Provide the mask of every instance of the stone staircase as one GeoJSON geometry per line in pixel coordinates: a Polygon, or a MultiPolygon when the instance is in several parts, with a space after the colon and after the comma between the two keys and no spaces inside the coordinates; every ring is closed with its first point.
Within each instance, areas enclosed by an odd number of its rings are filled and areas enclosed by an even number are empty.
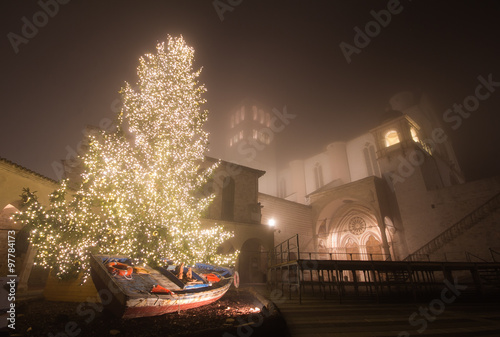
{"type": "Polygon", "coordinates": [[[499,193],[493,197],[454,224],[416,251],[406,257],[403,261],[416,261],[421,260],[422,257],[427,257],[471,228],[486,218],[493,212],[500,208],[500,193],[499,193]]]}

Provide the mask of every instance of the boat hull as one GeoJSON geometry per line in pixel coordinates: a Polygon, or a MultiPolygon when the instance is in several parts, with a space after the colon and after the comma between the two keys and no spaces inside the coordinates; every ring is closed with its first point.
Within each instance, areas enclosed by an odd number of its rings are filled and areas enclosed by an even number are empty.
{"type": "Polygon", "coordinates": [[[226,278],[207,288],[190,290],[179,290],[172,294],[153,294],[149,293],[137,294],[126,288],[128,283],[119,277],[110,275],[99,256],[92,259],[91,268],[91,277],[98,291],[103,305],[116,316],[126,319],[162,315],[168,313],[196,308],[202,306],[215,302],[223,296],[231,286],[232,281],[230,278],[226,278]]]}

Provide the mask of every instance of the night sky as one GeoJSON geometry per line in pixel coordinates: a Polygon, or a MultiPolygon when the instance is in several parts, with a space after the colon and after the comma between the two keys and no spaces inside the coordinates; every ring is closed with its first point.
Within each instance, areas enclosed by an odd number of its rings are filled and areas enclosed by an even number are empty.
{"type": "MultiPolygon", "coordinates": [[[[1,95],[0,156],[51,178],[57,178],[53,163],[70,155],[82,138],[82,131],[86,125],[98,125],[105,118],[113,119],[118,107],[118,92],[125,81],[136,83],[136,69],[140,55],[154,51],[157,42],[166,40],[166,35],[183,35],[189,45],[195,48],[196,67],[204,67],[200,81],[209,89],[205,97],[210,114],[207,126],[212,135],[211,156],[219,156],[228,114],[243,98],[255,99],[272,108],[282,109],[285,105],[288,112],[297,116],[278,136],[280,162],[301,158],[321,152],[331,141],[352,139],[377,125],[392,94],[407,90],[427,93],[433,98],[439,114],[475,93],[479,75],[500,82],[500,3],[496,1],[400,1],[398,14],[392,14],[390,22],[347,62],[339,45],[344,42],[354,46],[355,26],[364,31],[365,25],[375,19],[370,12],[384,10],[396,1],[336,1],[218,0],[233,9],[219,15],[212,1],[165,0],[161,1],[73,0],[60,5],[56,13],[43,22],[42,5],[36,1],[2,0],[1,5],[2,58],[1,95]],[[34,15],[41,23],[37,33],[18,45],[17,54],[8,36],[21,35],[26,20],[32,23],[34,15]]],[[[481,101],[478,109],[455,130],[445,123],[468,181],[500,173],[499,145],[500,83],[488,99],[481,101]]],[[[56,0],[42,0],[41,3],[52,3],[56,0]]]]}

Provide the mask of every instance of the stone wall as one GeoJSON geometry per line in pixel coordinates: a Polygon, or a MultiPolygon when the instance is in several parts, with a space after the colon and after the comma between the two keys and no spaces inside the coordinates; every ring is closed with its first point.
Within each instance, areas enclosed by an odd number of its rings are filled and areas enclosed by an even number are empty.
{"type": "Polygon", "coordinates": [[[492,253],[495,257],[496,261],[500,261],[500,233],[499,229],[500,223],[500,209],[497,210],[449,243],[445,245],[435,252],[430,255],[431,261],[467,261],[466,252],[476,255],[469,257],[472,262],[480,262],[483,260],[492,262],[493,260],[490,248],[499,253],[492,253]]]}
{"type": "MultiPolygon", "coordinates": [[[[215,198],[204,216],[206,219],[219,220],[225,220],[246,223],[260,223],[260,208],[258,205],[258,179],[265,172],[232,163],[221,161],[212,178],[207,184],[202,192],[206,194],[215,193],[215,198]],[[228,188],[228,178],[233,179],[234,185],[234,206],[232,218],[223,219],[223,196],[224,190],[228,188]]],[[[216,161],[210,158],[208,163],[212,164],[216,161]]]]}
{"type": "MultiPolygon", "coordinates": [[[[410,253],[415,251],[494,196],[500,192],[500,177],[495,177],[449,187],[437,190],[428,191],[418,186],[419,174],[418,172],[404,183],[406,185],[404,189],[397,192],[399,205],[407,243],[410,253]]],[[[481,248],[489,234],[485,231],[481,240],[477,236],[476,245],[477,248],[481,248]]]]}
{"type": "Polygon", "coordinates": [[[263,207],[262,210],[262,223],[267,224],[270,219],[275,219],[274,240],[275,245],[280,243],[299,233],[299,242],[301,251],[314,251],[312,217],[312,208],[309,206],[286,200],[261,193],[259,193],[259,201],[263,207]]]}

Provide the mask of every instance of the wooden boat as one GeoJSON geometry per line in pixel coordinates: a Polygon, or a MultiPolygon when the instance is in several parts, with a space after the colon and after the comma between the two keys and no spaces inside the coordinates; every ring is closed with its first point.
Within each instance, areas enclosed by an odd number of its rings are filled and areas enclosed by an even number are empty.
{"type": "MultiPolygon", "coordinates": [[[[134,269],[129,258],[122,256],[91,255],[91,276],[94,284],[99,293],[103,305],[117,316],[125,319],[160,315],[164,314],[198,307],[212,303],[222,297],[230,287],[233,280],[237,280],[237,274],[226,268],[202,264],[198,264],[192,268],[192,280],[187,282],[176,277],[174,272],[175,266],[168,266],[156,269],[146,266],[142,266],[134,269]]],[[[183,270],[187,272],[188,267],[183,270]]]]}

